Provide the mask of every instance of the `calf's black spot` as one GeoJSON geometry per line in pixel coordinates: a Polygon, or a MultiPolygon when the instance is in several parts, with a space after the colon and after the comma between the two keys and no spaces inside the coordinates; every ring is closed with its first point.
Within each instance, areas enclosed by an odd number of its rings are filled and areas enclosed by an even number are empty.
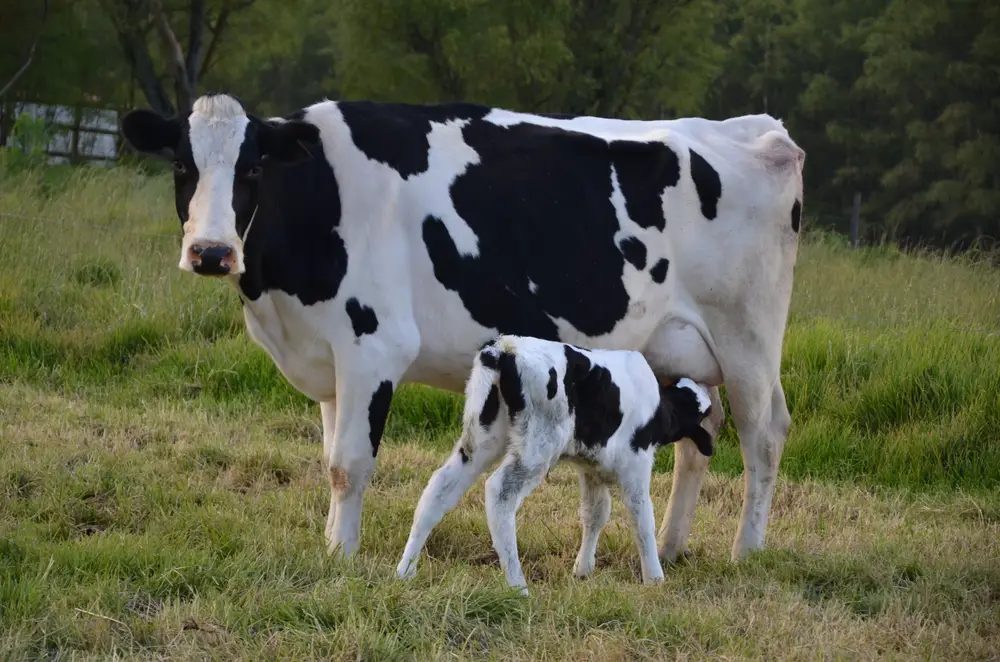
{"type": "Polygon", "coordinates": [[[653,281],[658,284],[662,284],[666,279],[669,263],[668,259],[662,258],[650,270],[650,275],[653,281]]]}
{"type": "Polygon", "coordinates": [[[494,383],[491,387],[479,416],[479,423],[484,428],[489,428],[497,418],[499,407],[499,394],[497,386],[494,383]]]}
{"type": "Polygon", "coordinates": [[[346,303],[346,311],[350,319],[354,333],[357,338],[367,334],[374,334],[378,327],[378,321],[375,312],[371,307],[361,304],[358,299],[352,297],[346,303]]]}
{"type": "Polygon", "coordinates": [[[373,394],[369,406],[370,441],[372,446],[372,456],[376,456],[381,441],[393,394],[393,385],[391,381],[383,380],[373,394]]]}
{"type": "Polygon", "coordinates": [[[620,389],[614,382],[609,370],[602,366],[592,364],[588,357],[567,345],[564,349],[567,365],[567,371],[564,380],[564,387],[570,406],[570,412],[575,415],[575,439],[585,447],[605,446],[610,437],[622,423],[623,415],[621,408],[620,389]]]}
{"type": "Polygon", "coordinates": [[[635,236],[631,236],[623,239],[619,242],[619,247],[626,260],[639,270],[643,270],[646,266],[647,252],[645,244],[635,236]]]}
{"type": "Polygon", "coordinates": [[[800,228],[801,214],[801,202],[796,199],[793,205],[791,213],[791,226],[794,232],[798,233],[800,228]]]}
{"type": "Polygon", "coordinates": [[[554,399],[558,391],[557,372],[555,368],[551,367],[549,370],[549,379],[547,385],[547,396],[549,400],[554,399]]]}
{"type": "Polygon", "coordinates": [[[718,172],[699,154],[693,150],[689,150],[691,159],[691,174],[700,201],[702,213],[706,219],[711,220],[716,218],[718,210],[718,202],[721,196],[721,181],[718,172]]]}
{"type": "Polygon", "coordinates": [[[461,460],[462,464],[466,464],[469,460],[469,458],[464,449],[465,448],[459,448],[458,452],[461,460]]]}
{"type": "Polygon", "coordinates": [[[662,422],[662,402],[647,422],[634,431],[630,444],[633,451],[637,452],[658,444],[663,437],[662,422]]]}
{"type": "Polygon", "coordinates": [[[521,379],[514,354],[505,352],[500,355],[500,377],[499,382],[500,394],[507,405],[510,419],[513,422],[517,414],[526,408],[526,403],[521,379]]]}
{"type": "Polygon", "coordinates": [[[496,353],[484,350],[480,352],[479,357],[480,362],[484,367],[492,370],[496,370],[499,368],[498,357],[496,353]]]}

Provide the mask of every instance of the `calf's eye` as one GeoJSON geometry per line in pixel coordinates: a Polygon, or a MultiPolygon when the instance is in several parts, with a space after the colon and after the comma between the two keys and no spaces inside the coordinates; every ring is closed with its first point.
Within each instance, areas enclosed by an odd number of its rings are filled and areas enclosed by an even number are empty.
{"type": "Polygon", "coordinates": [[[186,166],[180,161],[178,160],[173,162],[173,168],[176,174],[186,174],[186,166]]]}
{"type": "Polygon", "coordinates": [[[255,179],[261,175],[262,171],[262,165],[255,165],[247,171],[246,175],[248,178],[255,179]]]}

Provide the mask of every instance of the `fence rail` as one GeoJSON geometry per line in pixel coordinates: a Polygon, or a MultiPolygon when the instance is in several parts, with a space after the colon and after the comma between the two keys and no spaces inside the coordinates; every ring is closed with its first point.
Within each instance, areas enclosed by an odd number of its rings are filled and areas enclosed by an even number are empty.
{"type": "Polygon", "coordinates": [[[43,149],[48,156],[50,163],[76,163],[87,162],[106,166],[114,164],[122,153],[123,140],[120,135],[120,125],[121,109],[111,106],[82,102],[70,104],[55,104],[37,100],[8,100],[0,102],[0,145],[10,145],[13,140],[12,129],[18,117],[24,113],[36,120],[44,120],[56,133],[45,145],[43,149]]]}

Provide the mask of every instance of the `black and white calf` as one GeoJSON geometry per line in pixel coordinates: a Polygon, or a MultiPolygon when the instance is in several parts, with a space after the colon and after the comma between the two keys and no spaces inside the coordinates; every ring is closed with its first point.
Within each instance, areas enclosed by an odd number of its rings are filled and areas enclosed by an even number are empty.
{"type": "MultiPolygon", "coordinates": [[[[123,134],[134,147],[172,159],[176,212],[182,224],[179,268],[204,276],[222,276],[239,292],[249,336],[265,350],[293,386],[320,404],[331,497],[326,532],[329,549],[351,554],[359,548],[362,498],[373,472],[392,393],[403,383],[420,383],[461,392],[478,347],[498,334],[530,336],[595,348],[640,351],[663,383],[686,377],[710,386],[714,403],[724,378],[745,465],[744,507],[732,549],[734,559],[762,546],[782,448],[790,421],[780,380],[780,361],[801,217],[804,154],[775,117],[751,115],[716,122],[699,118],[635,121],[588,117],[551,117],[463,103],[424,105],[326,100],[279,118],[256,118],[230,95],[201,96],[187,116],[166,118],[145,109],[123,117],[123,134]]],[[[708,460],[687,439],[675,446],[675,479],[659,537],[661,557],[673,560],[684,548],[708,460]]],[[[721,423],[721,405],[705,425],[713,435],[721,423]]]]}
{"type": "Polygon", "coordinates": [[[628,513],[646,584],[664,578],[656,547],[654,511],[649,489],[656,448],[689,437],[704,457],[712,456],[712,437],[700,426],[711,407],[708,390],[684,377],[674,386],[660,387],[650,366],[638,351],[587,350],[567,344],[528,337],[500,336],[477,354],[467,385],[462,434],[447,462],[433,474],[417,506],[410,535],[397,570],[400,577],[413,576],[419,555],[431,531],[481,474],[503,458],[486,485],[486,512],[493,543],[510,586],[526,587],[518,555],[514,517],[523,500],[560,460],[569,460],[577,466],[581,491],[582,540],[573,573],[581,578],[593,572],[598,535],[610,516],[610,484],[619,484],[628,513]]]}

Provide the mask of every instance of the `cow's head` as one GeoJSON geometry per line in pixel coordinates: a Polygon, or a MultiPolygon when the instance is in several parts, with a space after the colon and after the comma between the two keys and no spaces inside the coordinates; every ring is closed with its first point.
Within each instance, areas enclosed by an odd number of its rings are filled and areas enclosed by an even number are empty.
{"type": "Polygon", "coordinates": [[[183,227],[182,253],[179,268],[199,274],[211,276],[237,275],[244,272],[243,238],[257,209],[259,190],[270,169],[309,158],[308,146],[320,144],[319,132],[316,126],[303,121],[262,120],[248,115],[238,101],[228,95],[209,95],[198,98],[189,117],[164,117],[150,110],[135,110],[125,115],[122,121],[122,131],[127,141],[138,151],[173,159],[176,210],[183,227]]]}
{"type": "Polygon", "coordinates": [[[712,456],[714,452],[712,437],[700,424],[711,413],[711,399],[708,390],[703,386],[687,378],[682,378],[673,386],[660,387],[661,401],[661,413],[665,437],[661,443],[670,444],[685,438],[691,439],[703,456],[712,456]]]}

